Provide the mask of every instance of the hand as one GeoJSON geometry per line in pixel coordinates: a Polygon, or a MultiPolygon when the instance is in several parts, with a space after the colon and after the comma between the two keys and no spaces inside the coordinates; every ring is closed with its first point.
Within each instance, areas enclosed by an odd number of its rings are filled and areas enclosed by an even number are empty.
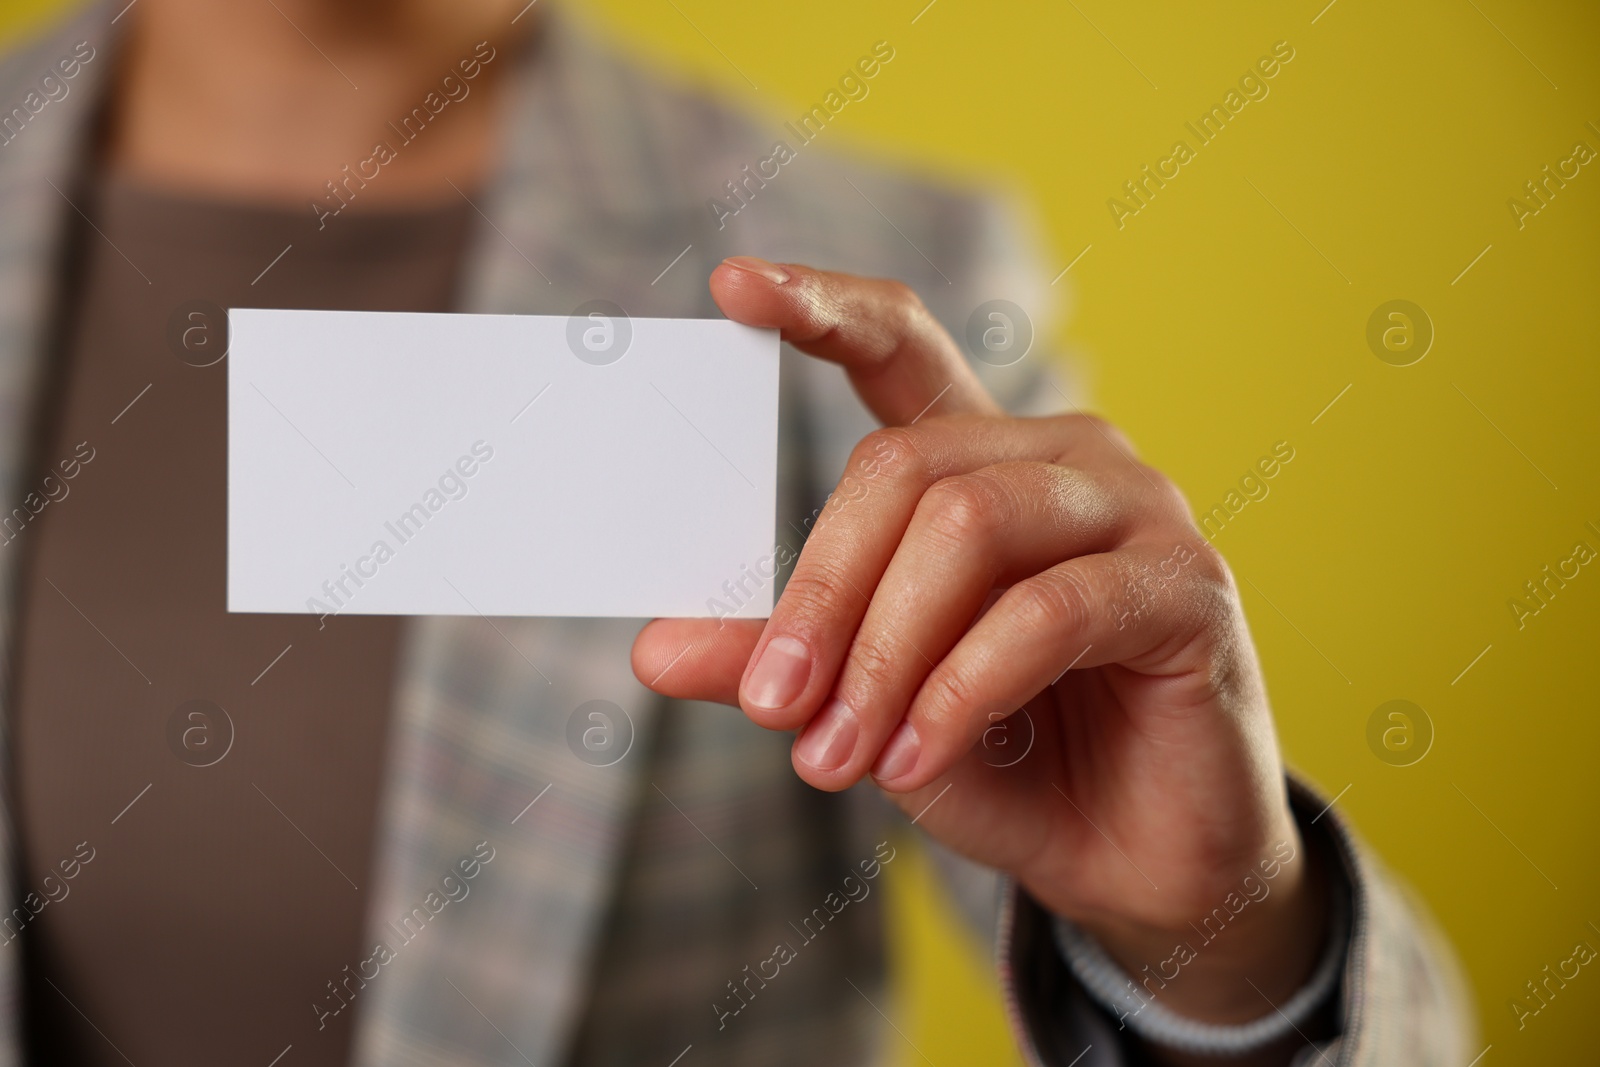
{"type": "Polygon", "coordinates": [[[712,294],[729,319],[779,330],[804,353],[843,365],[860,397],[886,426],[863,439],[851,461],[859,491],[829,499],[769,620],[656,619],[641,632],[633,652],[635,674],[666,695],[736,704],[766,729],[800,731],[792,752],[796,773],[818,789],[843,790],[869,773],[921,827],[957,851],[1012,875],[1039,903],[1088,927],[1131,974],[1165,961],[1180,940],[1199,950],[1161,994],[1164,1005],[1195,1018],[1237,1023],[1267,1014],[1306,979],[1324,942],[1322,890],[1292,820],[1264,687],[1234,583],[1223,560],[1195,527],[1183,496],[1159,473],[1137,462],[1119,431],[1092,417],[1008,418],[985,392],[951,339],[903,284],[740,258],[722,263],[711,276],[712,294]],[[1274,855],[1294,857],[1212,944],[1193,928],[1274,855]]]}

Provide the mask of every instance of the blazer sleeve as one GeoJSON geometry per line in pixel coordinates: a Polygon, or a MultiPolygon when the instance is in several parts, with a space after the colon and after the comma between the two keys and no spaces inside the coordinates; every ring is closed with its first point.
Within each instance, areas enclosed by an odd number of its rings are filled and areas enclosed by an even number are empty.
{"type": "MultiPolygon", "coordinates": [[[[1308,847],[1317,844],[1329,859],[1328,876],[1341,880],[1351,903],[1351,926],[1336,1007],[1337,1028],[1330,1040],[1302,1049],[1292,1061],[1294,1067],[1326,1062],[1341,1067],[1376,1067],[1400,1063],[1426,1067],[1460,1067],[1477,1054],[1475,1023],[1460,968],[1448,944],[1420,902],[1365,848],[1326,801],[1293,777],[1289,782],[1290,804],[1308,847]]],[[[1002,988],[1015,1038],[1030,1067],[1117,1067],[1134,1062],[1129,1032],[1117,1030],[1112,1017],[1093,1003],[1071,975],[1054,943],[1049,913],[1015,886],[1008,883],[1003,893],[996,947],[1002,988]]]]}

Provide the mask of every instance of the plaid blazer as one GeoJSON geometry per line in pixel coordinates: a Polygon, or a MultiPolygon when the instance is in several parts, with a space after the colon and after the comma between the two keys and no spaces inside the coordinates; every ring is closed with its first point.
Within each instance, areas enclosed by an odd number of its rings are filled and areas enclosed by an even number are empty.
{"type": "MultiPolygon", "coordinates": [[[[359,992],[354,1061],[362,1065],[633,1064],[879,1063],[898,1039],[884,1024],[879,893],[841,912],[840,930],[803,943],[802,959],[735,1018],[719,1017],[716,1005],[860,862],[873,859],[892,816],[869,789],[828,796],[804,787],[789,770],[788,736],[763,732],[729,709],[656,699],[631,676],[628,655],[637,620],[417,618],[406,629],[368,918],[374,941],[415,907],[478,840],[497,850],[465,901],[451,906],[359,992]],[[579,705],[601,698],[623,709],[633,738],[625,756],[606,768],[580,761],[567,743],[568,722],[579,705]]],[[[1049,278],[994,202],[844,163],[779,127],[765,128],[697,94],[649,77],[552,16],[529,59],[512,72],[500,172],[477,204],[483,214],[468,255],[459,311],[564,314],[591,298],[611,299],[636,316],[716,316],[704,279],[723,255],[746,253],[905,279],[958,336],[978,302],[1001,296],[1030,310],[1040,336],[1048,336],[1049,278]],[[796,155],[731,218],[708,207],[779,141],[796,155]]],[[[94,4],[0,62],[0,120],[10,119],[0,150],[0,500],[20,499],[50,326],[55,266],[116,46],[118,4],[94,4]],[[65,97],[33,109],[26,94],[81,41],[94,50],[65,97]]],[[[1330,814],[1317,829],[1343,859],[1357,916],[1342,993],[1343,1038],[1325,1052],[1337,1064],[1465,1063],[1462,998],[1428,928],[1330,814]]],[[[932,849],[964,909],[996,936],[1003,982],[1022,1055],[1032,1063],[1121,1064],[1119,1037],[1064,976],[1037,908],[986,872],[932,849]]],[[[799,532],[872,422],[836,368],[784,352],[780,528],[799,532]]],[[[1037,354],[1009,368],[978,367],[989,387],[1016,412],[1060,408],[1037,354]]],[[[0,1067],[19,1063],[18,952],[0,952],[0,1067]]],[[[0,557],[0,649],[10,650],[13,555],[0,557]]],[[[0,863],[13,874],[10,817],[0,818],[0,863]]],[[[1296,790],[1300,811],[1323,806],[1296,790]]]]}

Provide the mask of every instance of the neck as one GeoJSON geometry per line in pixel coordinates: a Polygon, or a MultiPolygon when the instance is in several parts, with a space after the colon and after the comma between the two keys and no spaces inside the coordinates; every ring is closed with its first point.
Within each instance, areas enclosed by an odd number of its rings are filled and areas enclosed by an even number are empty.
{"type": "Polygon", "coordinates": [[[440,4],[425,0],[287,0],[242,4],[192,0],[144,0],[128,14],[135,19],[114,87],[105,153],[111,169],[147,184],[190,193],[275,204],[338,203],[328,183],[351,193],[351,173],[360,172],[358,201],[365,206],[426,204],[457,196],[449,182],[466,191],[482,182],[492,164],[498,103],[515,47],[536,16],[532,10],[511,26],[515,9],[495,0],[440,4]]]}

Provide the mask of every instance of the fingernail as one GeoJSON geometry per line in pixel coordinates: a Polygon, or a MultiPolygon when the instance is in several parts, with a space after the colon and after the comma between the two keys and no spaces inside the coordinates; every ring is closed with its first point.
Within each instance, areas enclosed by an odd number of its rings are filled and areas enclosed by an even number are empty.
{"type": "Polygon", "coordinates": [[[800,761],[820,771],[832,771],[844,766],[853,751],[858,733],[856,716],[843,701],[834,698],[804,730],[794,750],[800,761]]]}
{"type": "Polygon", "coordinates": [[[771,640],[761,654],[746,686],[746,695],[748,702],[758,708],[773,710],[785,707],[794,702],[803,690],[809,676],[811,664],[808,648],[804,643],[792,637],[780,636],[771,640]]]}
{"type": "Polygon", "coordinates": [[[782,267],[759,258],[744,256],[727,257],[723,263],[741,270],[761,276],[776,285],[780,285],[790,280],[790,273],[782,267]]]}
{"type": "Polygon", "coordinates": [[[919,734],[911,721],[904,721],[896,730],[882,752],[872,772],[874,778],[883,782],[891,782],[904,776],[913,770],[920,754],[921,743],[919,734]]]}

